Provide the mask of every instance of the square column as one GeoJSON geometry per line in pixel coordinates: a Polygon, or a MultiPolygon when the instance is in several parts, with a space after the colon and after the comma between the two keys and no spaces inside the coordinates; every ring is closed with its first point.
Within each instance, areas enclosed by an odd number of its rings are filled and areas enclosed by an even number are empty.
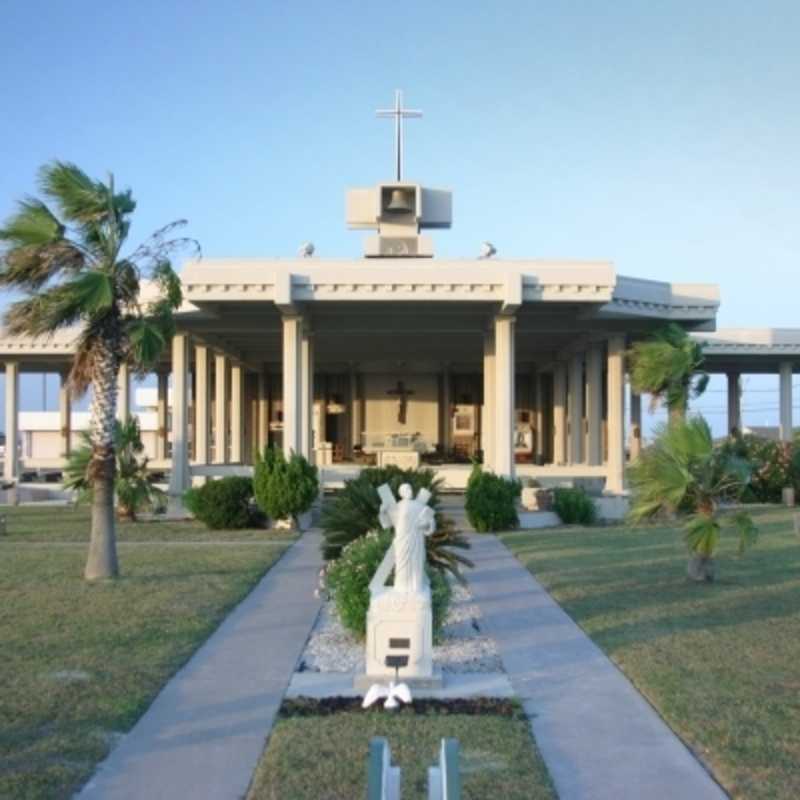
{"type": "Polygon", "coordinates": [[[545,423],[543,381],[541,373],[535,369],[531,377],[533,388],[534,386],[534,407],[535,443],[535,460],[536,464],[543,463],[545,450],[545,423]]]}
{"type": "Polygon", "coordinates": [[[308,460],[313,462],[315,442],[313,420],[314,398],[314,361],[313,338],[307,324],[303,324],[303,329],[301,343],[301,372],[300,409],[301,431],[300,442],[301,448],[299,452],[308,460]]]}
{"type": "Polygon", "coordinates": [[[624,429],[625,407],[625,372],[624,365],[626,340],[622,334],[608,338],[607,392],[608,396],[608,450],[606,492],[621,493],[624,489],[625,449],[624,429]]]}
{"type": "Polygon", "coordinates": [[[283,391],[283,452],[287,456],[294,452],[302,453],[302,439],[303,417],[301,409],[302,377],[302,349],[303,319],[298,316],[285,316],[282,323],[283,349],[282,371],[283,391]]]}
{"type": "Polygon", "coordinates": [[[630,431],[629,452],[630,462],[634,461],[640,456],[642,445],[642,400],[641,395],[631,391],[630,396],[630,417],[631,427],[630,431]]]}
{"type": "Polygon", "coordinates": [[[779,395],[780,403],[780,440],[783,442],[791,442],[793,437],[793,391],[792,387],[793,367],[792,362],[782,362],[779,369],[780,381],[779,395]]]}
{"type": "Polygon", "coordinates": [[[740,377],[739,373],[730,372],[726,374],[727,382],[727,406],[728,434],[732,434],[741,432],[740,377]]]}
{"type": "Polygon", "coordinates": [[[210,392],[209,349],[203,345],[196,345],[195,350],[195,414],[194,425],[195,447],[194,454],[196,463],[204,465],[209,464],[210,392]]]}
{"type": "Polygon", "coordinates": [[[130,398],[130,370],[127,364],[123,363],[119,365],[118,380],[117,418],[122,424],[129,420],[131,407],[130,398]]]}
{"type": "Polygon", "coordinates": [[[172,453],[169,492],[171,503],[178,508],[182,507],[182,495],[189,485],[188,440],[188,429],[189,337],[185,334],[175,334],[172,340],[172,366],[173,378],[171,411],[172,409],[172,453]]]}
{"type": "Polygon", "coordinates": [[[19,450],[18,445],[19,433],[18,422],[19,400],[19,367],[18,362],[5,362],[5,431],[6,439],[4,461],[4,478],[7,482],[16,480],[19,474],[19,450]]]}
{"type": "Polygon", "coordinates": [[[481,422],[481,445],[483,453],[483,465],[486,470],[493,470],[495,466],[495,426],[496,422],[495,399],[495,330],[485,332],[484,339],[483,374],[483,404],[481,422]]]}
{"type": "Polygon", "coordinates": [[[228,360],[224,354],[217,353],[214,358],[215,370],[215,392],[214,429],[215,445],[213,462],[217,464],[227,464],[228,450],[228,396],[227,392],[228,360]]]}
{"type": "Polygon", "coordinates": [[[268,389],[267,376],[263,368],[258,372],[257,391],[257,448],[259,453],[268,445],[269,427],[269,394],[268,389]]]}
{"type": "Polygon", "coordinates": [[[169,433],[168,428],[168,393],[169,376],[167,372],[162,371],[157,373],[157,425],[156,448],[156,458],[162,460],[167,458],[169,433]]]}
{"type": "Polygon", "coordinates": [[[350,421],[351,425],[350,442],[351,458],[355,456],[356,447],[362,444],[361,440],[362,434],[362,413],[361,398],[359,390],[359,377],[355,365],[351,365],[349,374],[350,384],[350,421]]]}
{"type": "Polygon", "coordinates": [[[71,440],[72,436],[71,419],[71,394],[68,385],[68,378],[66,373],[60,373],[59,402],[60,452],[63,458],[68,459],[71,453],[71,440]]]}
{"type": "Polygon", "coordinates": [[[602,344],[596,343],[590,346],[587,355],[586,387],[587,391],[587,464],[594,466],[602,465],[603,457],[602,425],[603,364],[604,349],[602,344]]]}
{"type": "Polygon", "coordinates": [[[507,316],[500,316],[495,319],[494,332],[495,351],[494,355],[495,373],[494,387],[495,391],[495,439],[493,464],[496,474],[513,478],[515,473],[514,441],[515,425],[515,318],[507,316]]]}
{"type": "Polygon", "coordinates": [[[244,371],[241,365],[235,364],[231,366],[231,436],[230,457],[231,463],[241,464],[243,459],[243,437],[244,433],[243,420],[244,378],[244,371]]]}
{"type": "Polygon", "coordinates": [[[566,454],[566,406],[567,384],[567,373],[565,364],[558,363],[554,368],[553,373],[553,462],[557,465],[564,465],[567,459],[566,454]]]}
{"type": "Polygon", "coordinates": [[[452,418],[451,414],[452,404],[452,377],[450,371],[450,365],[446,363],[442,365],[441,384],[441,410],[440,417],[441,431],[440,440],[442,448],[442,455],[446,458],[448,457],[452,448],[451,436],[452,428],[452,418]]]}
{"type": "Polygon", "coordinates": [[[584,403],[583,353],[575,353],[570,360],[569,387],[569,446],[570,464],[580,464],[583,460],[584,429],[583,425],[584,403]]]}

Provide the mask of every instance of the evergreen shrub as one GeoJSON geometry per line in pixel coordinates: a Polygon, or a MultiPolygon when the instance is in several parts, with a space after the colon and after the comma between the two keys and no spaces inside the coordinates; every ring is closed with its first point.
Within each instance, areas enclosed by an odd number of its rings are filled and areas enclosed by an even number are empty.
{"type": "Polygon", "coordinates": [[[491,532],[507,530],[518,526],[519,522],[516,506],[516,502],[521,493],[521,485],[519,481],[507,478],[484,471],[477,462],[473,467],[468,483],[465,496],[465,510],[470,524],[479,532],[491,532]]]}
{"type": "Polygon", "coordinates": [[[257,520],[251,505],[253,494],[253,480],[247,477],[230,476],[216,480],[212,480],[201,486],[189,489],[184,495],[184,502],[189,511],[198,519],[205,523],[209,529],[241,529],[256,524],[257,520]]]}
{"type": "Polygon", "coordinates": [[[554,492],[553,509],[565,524],[591,525],[597,520],[597,510],[593,501],[582,488],[556,488],[554,492]]]}
{"type": "Polygon", "coordinates": [[[267,447],[261,454],[257,454],[253,481],[256,502],[265,514],[273,520],[281,520],[290,518],[296,523],[299,516],[310,509],[319,493],[319,481],[317,468],[311,464],[301,455],[293,453],[287,461],[281,449],[274,447],[267,447]]]}

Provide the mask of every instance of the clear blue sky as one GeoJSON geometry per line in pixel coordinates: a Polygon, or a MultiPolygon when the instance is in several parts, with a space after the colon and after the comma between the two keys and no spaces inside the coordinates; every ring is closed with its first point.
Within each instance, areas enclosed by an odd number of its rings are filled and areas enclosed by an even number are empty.
{"type": "Polygon", "coordinates": [[[125,2],[5,0],[0,52],[3,112],[0,116],[0,218],[10,213],[14,200],[33,188],[36,169],[52,157],[73,160],[95,175],[112,169],[120,182],[131,185],[139,202],[134,239],[176,217],[186,217],[208,257],[293,255],[300,241],[312,239],[320,256],[358,256],[361,238],[343,227],[344,188],[391,177],[392,124],[374,119],[374,108],[390,104],[395,87],[405,88],[408,105],[424,109],[425,118],[407,124],[407,177],[454,190],[454,229],[436,234],[438,254],[472,256],[484,238],[495,242],[502,257],[610,258],[623,275],[721,284],[720,325],[798,325],[798,256],[800,252],[800,101],[800,4],[794,0],[682,2],[371,2],[125,2]]]}

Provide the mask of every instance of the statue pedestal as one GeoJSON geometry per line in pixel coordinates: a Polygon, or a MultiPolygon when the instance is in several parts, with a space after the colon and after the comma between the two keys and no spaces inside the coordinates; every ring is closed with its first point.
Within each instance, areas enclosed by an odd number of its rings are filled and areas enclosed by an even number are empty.
{"type": "Polygon", "coordinates": [[[441,686],[441,676],[434,675],[432,657],[432,614],[430,589],[412,593],[398,592],[388,588],[373,594],[367,616],[366,681],[372,683],[394,678],[395,670],[386,663],[387,656],[407,657],[408,665],[399,667],[399,679],[412,685],[441,686]]]}

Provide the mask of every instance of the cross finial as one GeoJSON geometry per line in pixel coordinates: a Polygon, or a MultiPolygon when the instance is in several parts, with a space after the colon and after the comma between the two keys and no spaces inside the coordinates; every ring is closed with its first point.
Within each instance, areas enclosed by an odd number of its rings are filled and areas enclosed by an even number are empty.
{"type": "Polygon", "coordinates": [[[398,182],[402,180],[403,156],[403,118],[418,118],[422,117],[422,111],[418,110],[407,109],[403,107],[403,95],[402,90],[397,89],[395,93],[395,107],[391,109],[376,110],[376,116],[380,118],[395,118],[395,145],[396,179],[398,182]]]}

